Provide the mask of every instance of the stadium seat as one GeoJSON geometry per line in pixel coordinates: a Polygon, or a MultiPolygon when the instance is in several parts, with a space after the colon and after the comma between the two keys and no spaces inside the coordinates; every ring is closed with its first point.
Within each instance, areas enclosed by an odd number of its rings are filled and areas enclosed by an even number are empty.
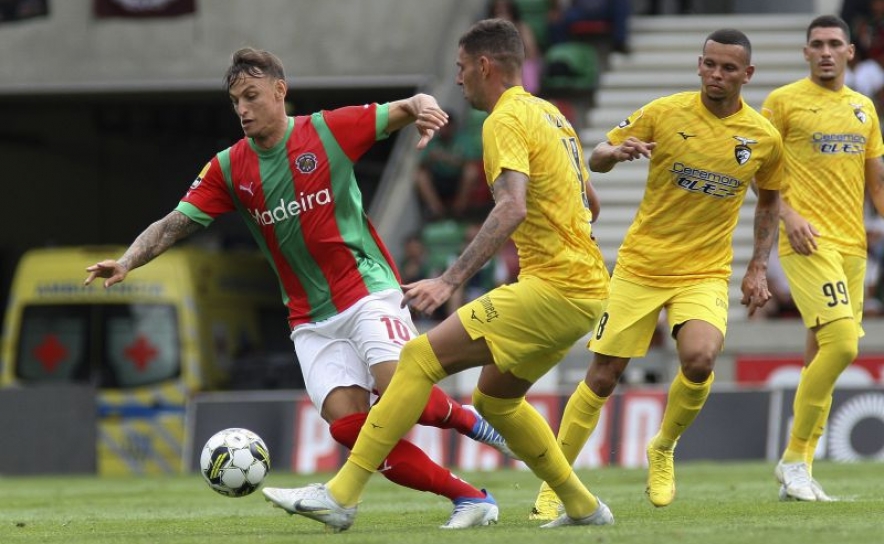
{"type": "Polygon", "coordinates": [[[426,224],[422,230],[422,238],[427,250],[429,268],[440,273],[446,269],[451,258],[459,254],[463,246],[465,226],[455,220],[444,220],[426,224]]]}
{"type": "Polygon", "coordinates": [[[593,91],[597,88],[599,80],[599,61],[596,49],[590,44],[578,42],[566,42],[552,46],[546,53],[544,58],[545,70],[542,85],[544,92],[555,94],[562,91],[571,91],[582,92],[593,91]]]}

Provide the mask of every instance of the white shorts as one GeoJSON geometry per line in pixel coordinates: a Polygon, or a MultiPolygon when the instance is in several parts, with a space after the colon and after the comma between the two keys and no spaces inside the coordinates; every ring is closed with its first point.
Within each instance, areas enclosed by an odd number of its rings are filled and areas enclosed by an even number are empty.
{"type": "Polygon", "coordinates": [[[370,392],[374,389],[374,381],[369,370],[370,365],[389,361],[398,362],[402,348],[407,341],[417,335],[409,309],[400,307],[403,295],[399,290],[386,290],[368,295],[342,313],[321,322],[301,324],[295,327],[291,334],[303,375],[307,392],[316,409],[321,410],[326,397],[335,388],[356,385],[370,392]]]}

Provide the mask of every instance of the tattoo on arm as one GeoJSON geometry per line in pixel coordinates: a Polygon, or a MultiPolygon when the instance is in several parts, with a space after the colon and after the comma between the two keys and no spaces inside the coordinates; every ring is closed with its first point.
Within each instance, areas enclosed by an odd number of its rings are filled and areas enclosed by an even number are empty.
{"type": "Polygon", "coordinates": [[[481,269],[495,254],[512,232],[502,228],[501,222],[492,211],[475,237],[459,257],[442,276],[442,280],[454,286],[459,286],[481,269]]]}
{"type": "Polygon", "coordinates": [[[507,172],[500,176],[493,185],[493,193],[495,204],[479,231],[455,262],[449,267],[441,277],[442,280],[454,286],[459,286],[481,269],[497,252],[524,219],[525,209],[525,196],[528,179],[523,173],[507,172]]]}
{"type": "Polygon", "coordinates": [[[777,230],[778,224],[779,213],[777,208],[778,200],[775,196],[771,197],[767,191],[763,191],[768,195],[763,196],[757,206],[754,221],[754,245],[752,258],[752,262],[766,263],[770,253],[777,230]]]}
{"type": "Polygon", "coordinates": [[[139,267],[149,262],[167,250],[179,240],[187,237],[203,228],[202,226],[178,211],[173,211],[162,219],[153,223],[139,235],[118,261],[129,270],[139,267]]]}

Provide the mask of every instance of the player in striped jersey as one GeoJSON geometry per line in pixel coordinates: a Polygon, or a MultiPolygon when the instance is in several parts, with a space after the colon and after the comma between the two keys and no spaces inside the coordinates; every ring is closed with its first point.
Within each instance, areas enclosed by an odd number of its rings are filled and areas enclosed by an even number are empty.
{"type": "Polygon", "coordinates": [[[864,333],[861,326],[867,253],[863,203],[867,193],[879,213],[884,212],[884,183],[881,157],[884,151],[878,115],[870,99],[844,85],[846,66],[855,53],[847,23],[836,16],[826,15],[814,19],[808,26],[804,56],[809,65],[810,76],[774,90],[764,102],[762,112],[782,133],[785,149],[785,167],[779,248],[781,261],[795,301],[808,330],[804,365],[793,404],[794,418],[789,440],[774,473],[781,484],[781,497],[807,501],[831,501],[812,475],[812,461],[827,420],[836,380],[857,356],[859,339],[864,333]]]}
{"type": "MultiPolygon", "coordinates": [[[[105,288],[122,281],[130,271],[149,262],[180,240],[210,225],[216,217],[235,210],[243,217],[257,243],[278,276],[308,394],[339,443],[352,448],[369,409],[373,389],[383,394],[392,376],[403,345],[417,333],[404,303],[396,267],[365,213],[354,173],[354,163],[377,141],[413,123],[422,135],[417,147],[422,148],[448,120],[432,96],[422,94],[385,104],[369,104],[319,112],[308,116],[289,117],[285,110],[287,86],[282,63],[273,53],[247,48],[235,52],[226,76],[227,90],[246,137],[208,161],[175,210],[143,231],[119,259],[102,261],[89,267],[86,283],[103,276],[105,288]]],[[[387,478],[401,485],[442,495],[454,501],[455,510],[446,525],[460,527],[473,525],[477,510],[486,520],[497,519],[497,506],[491,496],[451,474],[411,443],[403,440],[378,464],[387,478]]],[[[471,407],[460,406],[436,386],[422,412],[418,423],[452,429],[508,453],[501,436],[471,407]]]]}
{"type": "Polygon", "coordinates": [[[380,460],[416,420],[420,406],[438,380],[469,368],[482,367],[473,398],[478,409],[501,433],[517,456],[563,498],[564,514],[543,527],[613,524],[611,510],[581,483],[558,446],[548,423],[524,398],[531,385],[563,358],[575,342],[589,333],[600,316],[608,293],[609,276],[600,251],[592,238],[589,175],[582,158],[582,146],[573,127],[555,106],[526,92],[520,84],[525,45],[513,23],[494,18],[475,23],[459,40],[457,81],[471,106],[489,113],[482,130],[484,165],[496,203],[473,240],[442,276],[405,285],[407,301],[418,311],[429,312],[442,304],[511,237],[518,248],[520,267],[518,282],[493,289],[406,345],[390,387],[372,411],[346,464],[329,483],[293,489],[264,488],[264,496],[286,510],[315,519],[338,531],[351,527],[362,492],[380,460]]]}

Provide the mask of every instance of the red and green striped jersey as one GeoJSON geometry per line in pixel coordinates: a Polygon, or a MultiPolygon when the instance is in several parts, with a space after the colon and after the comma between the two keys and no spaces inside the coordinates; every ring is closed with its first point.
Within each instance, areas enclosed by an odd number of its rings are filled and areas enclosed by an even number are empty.
{"type": "Polygon", "coordinates": [[[356,182],[353,165],[375,142],[386,137],[388,105],[372,104],[348,107],[290,118],[285,138],[271,149],[265,150],[255,146],[251,139],[245,138],[215,156],[202,170],[176,209],[206,227],[221,214],[236,210],[243,216],[253,236],[278,276],[284,304],[289,308],[289,325],[321,321],[342,312],[370,293],[399,287],[398,273],[387,250],[364,211],[361,193],[356,182]]]}

